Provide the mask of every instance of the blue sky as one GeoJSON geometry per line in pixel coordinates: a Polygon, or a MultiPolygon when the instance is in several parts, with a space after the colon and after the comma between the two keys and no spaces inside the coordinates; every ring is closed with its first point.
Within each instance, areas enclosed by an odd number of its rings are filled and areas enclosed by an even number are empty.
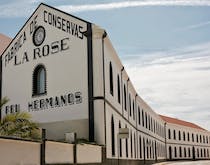
{"type": "Polygon", "coordinates": [[[139,94],[157,113],[163,114],[197,123],[203,127],[210,130],[210,0],[146,0],[142,1],[106,0],[97,1],[95,0],[42,0],[2,0],[0,3],[0,32],[13,38],[40,2],[43,2],[96,24],[100,26],[106,30],[116,50],[127,70],[131,80],[139,94]]]}

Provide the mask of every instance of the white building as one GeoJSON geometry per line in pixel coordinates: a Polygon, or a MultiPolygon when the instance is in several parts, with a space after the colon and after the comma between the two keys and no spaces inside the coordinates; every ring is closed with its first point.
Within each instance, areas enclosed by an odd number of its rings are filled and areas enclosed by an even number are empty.
{"type": "MultiPolygon", "coordinates": [[[[171,132],[174,130],[183,132],[192,134],[192,129],[188,127],[184,127],[177,124],[167,123],[146,104],[137,93],[112,45],[106,32],[96,25],[68,14],[44,4],[40,5],[28,20],[12,41],[1,57],[2,62],[1,69],[1,97],[7,96],[10,100],[9,104],[5,106],[2,112],[2,117],[6,114],[21,110],[30,112],[34,120],[40,123],[41,127],[47,129],[47,139],[65,139],[65,133],[75,132],[78,138],[84,138],[105,146],[107,162],[117,163],[118,158],[125,164],[139,164],[139,163],[159,161],[167,159],[192,159],[192,154],[185,157],[181,156],[174,157],[174,147],[182,147],[183,154],[189,147],[199,148],[200,155],[194,158],[209,159],[209,140],[204,143],[179,140],[168,139],[168,128],[171,132]],[[125,139],[118,139],[119,128],[129,128],[129,138],[125,139]]],[[[195,129],[195,139],[197,134],[208,139],[210,135],[209,132],[201,129],[195,129]]]]}

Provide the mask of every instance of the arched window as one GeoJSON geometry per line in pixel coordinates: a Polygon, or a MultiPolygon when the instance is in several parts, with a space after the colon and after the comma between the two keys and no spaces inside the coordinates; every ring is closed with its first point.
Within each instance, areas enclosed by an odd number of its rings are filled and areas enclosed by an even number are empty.
{"type": "Polygon", "coordinates": [[[133,143],[132,134],[132,130],[130,133],[130,140],[131,144],[130,142],[131,148],[131,158],[133,158],[133,143]]]}
{"type": "Polygon", "coordinates": [[[124,108],[127,112],[127,94],[125,84],[124,87],[124,108]]]}
{"type": "Polygon", "coordinates": [[[145,117],[146,127],[147,129],[147,123],[148,125],[147,120],[147,113],[145,111],[145,117]]]}
{"type": "Polygon", "coordinates": [[[141,114],[139,106],[138,109],[138,124],[141,125],[141,114]]]}
{"type": "Polygon", "coordinates": [[[109,68],[109,74],[110,88],[110,93],[113,97],[113,73],[112,64],[110,61],[109,68]]]}
{"type": "Polygon", "coordinates": [[[185,142],[185,132],[183,132],[183,139],[185,142]]]}
{"type": "Polygon", "coordinates": [[[121,98],[120,85],[120,80],[119,75],[118,73],[117,80],[117,86],[118,90],[117,88],[118,92],[118,103],[121,103],[121,98]]]}
{"type": "Polygon", "coordinates": [[[168,131],[168,139],[171,139],[171,132],[169,128],[168,131]]]}
{"type": "Polygon", "coordinates": [[[184,146],[184,157],[186,157],[186,148],[184,146]]]}
{"type": "MultiPolygon", "coordinates": [[[[128,157],[128,138],[126,138],[125,143],[126,153],[126,157],[128,157]]],[[[127,128],[127,125],[124,127],[127,128]]]]}
{"type": "Polygon", "coordinates": [[[190,141],[190,139],[189,132],[187,133],[188,141],[190,141]]]}
{"type": "Polygon", "coordinates": [[[43,65],[39,65],[34,69],[33,76],[33,89],[32,93],[34,95],[32,96],[39,95],[47,93],[46,88],[46,70],[44,66],[43,65]]]}
{"type": "Polygon", "coordinates": [[[192,142],[194,142],[194,134],[192,132],[192,142]]]}
{"type": "MultiPolygon", "coordinates": [[[[119,156],[122,157],[122,139],[120,137],[119,142],[119,156]]],[[[121,127],[121,122],[119,120],[119,130],[121,127]]]]}
{"type": "Polygon", "coordinates": [[[153,120],[151,116],[151,131],[153,131],[153,120]]]}
{"type": "Polygon", "coordinates": [[[134,132],[134,156],[136,159],[136,134],[134,132]]]}
{"type": "Polygon", "coordinates": [[[133,120],[135,120],[135,104],[133,99],[133,120]]]}
{"type": "Polygon", "coordinates": [[[150,131],[150,115],[148,113],[148,128],[150,131]]]}
{"type": "Polygon", "coordinates": [[[206,149],[204,147],[204,157],[206,157],[206,149]]]}
{"type": "Polygon", "coordinates": [[[148,147],[149,142],[147,138],[146,143],[146,148],[147,152],[146,150],[147,156],[147,160],[149,157],[149,145],[148,147]]]}
{"type": "Polygon", "coordinates": [[[191,151],[189,147],[188,149],[188,153],[189,159],[191,156],[191,151]]]}
{"type": "Polygon", "coordinates": [[[179,130],[179,140],[181,140],[181,132],[179,130]]]}
{"type": "Polygon", "coordinates": [[[140,154],[140,158],[142,158],[142,144],[141,135],[139,138],[139,148],[140,154]]]}
{"type": "Polygon", "coordinates": [[[177,157],[177,151],[175,146],[174,149],[174,156],[177,157]]]}
{"type": "Polygon", "coordinates": [[[131,116],[132,115],[131,112],[131,97],[129,93],[129,115],[131,116]]]}
{"type": "Polygon", "coordinates": [[[182,149],[180,145],[179,150],[179,156],[182,157],[182,149]]]}
{"type": "Polygon", "coordinates": [[[114,119],[112,115],[111,122],[111,144],[112,152],[112,156],[116,155],[115,154],[115,134],[114,123],[114,119]]]}
{"type": "Polygon", "coordinates": [[[142,125],[144,128],[144,111],[142,109],[142,125]]]}
{"type": "Polygon", "coordinates": [[[202,148],[200,149],[201,153],[201,157],[203,157],[203,152],[202,148]]]}
{"type": "Polygon", "coordinates": [[[176,140],[176,131],[174,130],[173,132],[174,136],[174,140],[176,140]]]}

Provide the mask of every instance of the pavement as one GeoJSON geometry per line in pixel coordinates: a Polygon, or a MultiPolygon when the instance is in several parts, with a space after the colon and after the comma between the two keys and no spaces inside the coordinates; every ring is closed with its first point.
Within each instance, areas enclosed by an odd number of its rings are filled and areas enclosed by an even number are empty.
{"type": "Polygon", "coordinates": [[[171,161],[158,163],[152,164],[155,165],[210,165],[210,161],[208,160],[201,160],[197,161],[171,161]]]}

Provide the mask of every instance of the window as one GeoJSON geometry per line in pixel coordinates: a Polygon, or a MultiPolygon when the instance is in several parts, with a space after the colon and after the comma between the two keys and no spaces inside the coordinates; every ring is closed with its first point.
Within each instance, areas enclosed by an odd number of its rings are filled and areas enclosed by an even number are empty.
{"type": "Polygon", "coordinates": [[[183,132],[183,139],[185,142],[185,132],[183,132]]]}
{"type": "Polygon", "coordinates": [[[134,156],[136,159],[136,134],[134,132],[134,156]]]}
{"type": "Polygon", "coordinates": [[[133,120],[135,120],[135,104],[133,99],[133,120]]]}
{"type": "Polygon", "coordinates": [[[141,114],[139,106],[138,109],[138,124],[141,125],[141,114]]]}
{"type": "Polygon", "coordinates": [[[206,149],[204,147],[204,157],[206,157],[206,149]]]}
{"type": "Polygon", "coordinates": [[[131,159],[133,156],[133,143],[132,134],[132,130],[130,133],[130,140],[131,144],[130,142],[131,148],[131,159]]]}
{"type": "Polygon", "coordinates": [[[174,156],[177,157],[177,151],[175,146],[174,149],[174,156]]]}
{"type": "Polygon", "coordinates": [[[44,66],[43,65],[39,65],[34,69],[33,76],[33,92],[32,90],[33,96],[38,95],[45,94],[47,93],[46,88],[46,70],[44,66]]]}
{"type": "MultiPolygon", "coordinates": [[[[119,156],[122,157],[122,139],[120,137],[119,142],[119,156]]],[[[119,120],[119,130],[121,127],[121,122],[119,120]]]]}
{"type": "Polygon", "coordinates": [[[179,156],[182,157],[182,149],[183,148],[179,147],[179,156]]]}
{"type": "Polygon", "coordinates": [[[124,108],[127,112],[127,94],[125,84],[124,87],[124,108]]]}
{"type": "Polygon", "coordinates": [[[115,134],[114,123],[114,119],[112,115],[111,122],[111,143],[112,147],[111,145],[112,151],[112,156],[116,155],[115,154],[115,134]]]}
{"type": "Polygon", "coordinates": [[[131,97],[129,93],[129,111],[130,117],[132,115],[131,112],[131,97]]]}
{"type": "Polygon", "coordinates": [[[181,140],[181,132],[179,130],[179,140],[181,140]]]}
{"type": "Polygon", "coordinates": [[[142,125],[144,128],[144,111],[142,109],[142,125]]]}
{"type": "Polygon", "coordinates": [[[203,157],[203,152],[202,148],[200,149],[201,153],[201,157],[203,157]]]}
{"type": "Polygon", "coordinates": [[[150,131],[150,115],[148,115],[148,127],[150,131]]]}
{"type": "Polygon", "coordinates": [[[147,120],[147,113],[145,111],[145,117],[146,127],[147,129],[147,123],[148,125],[147,120]]]}
{"type": "Polygon", "coordinates": [[[118,103],[121,103],[121,98],[120,100],[121,95],[120,88],[120,79],[118,74],[117,78],[117,82],[118,94],[118,103]]]}
{"type": "Polygon", "coordinates": [[[168,131],[168,139],[171,139],[171,132],[169,128],[168,131]]]}
{"type": "Polygon", "coordinates": [[[140,154],[140,158],[142,158],[142,146],[141,135],[139,138],[139,148],[140,154]]]}
{"type": "Polygon", "coordinates": [[[190,139],[189,132],[187,133],[188,141],[190,141],[190,139]]]}
{"type": "Polygon", "coordinates": [[[190,148],[188,148],[188,153],[190,159],[191,156],[191,152],[190,148]]]}
{"type": "Polygon", "coordinates": [[[173,132],[174,136],[174,140],[176,140],[176,131],[174,130],[173,132]]]}
{"type": "Polygon", "coordinates": [[[192,142],[194,142],[194,134],[192,132],[192,142]]]}
{"type": "MultiPolygon", "coordinates": [[[[128,139],[127,137],[125,143],[126,147],[125,145],[126,149],[126,157],[128,157],[128,139]]],[[[124,127],[127,128],[127,125],[124,127]]]]}
{"type": "Polygon", "coordinates": [[[112,64],[110,61],[109,68],[109,78],[110,84],[109,82],[110,86],[110,93],[113,97],[113,73],[112,64]]]}
{"type": "Polygon", "coordinates": [[[128,138],[126,138],[125,141],[125,145],[126,157],[128,157],[128,138]]]}
{"type": "Polygon", "coordinates": [[[184,157],[186,157],[186,148],[184,148],[184,157]]]}

